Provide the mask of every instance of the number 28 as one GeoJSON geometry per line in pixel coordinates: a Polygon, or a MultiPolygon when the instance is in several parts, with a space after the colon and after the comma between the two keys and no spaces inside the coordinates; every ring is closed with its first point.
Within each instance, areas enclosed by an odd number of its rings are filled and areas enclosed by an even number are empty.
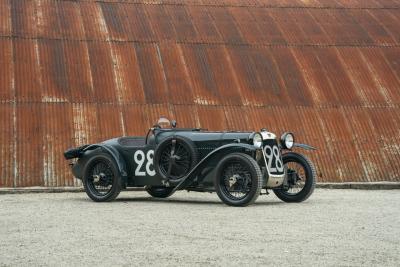
{"type": "Polygon", "coordinates": [[[137,165],[136,169],[135,170],[135,176],[146,176],[146,174],[150,176],[154,176],[156,174],[153,165],[154,150],[151,150],[147,151],[146,156],[145,153],[141,150],[137,150],[134,154],[134,160],[137,165]],[[145,170],[141,170],[144,164],[145,164],[145,170]]]}

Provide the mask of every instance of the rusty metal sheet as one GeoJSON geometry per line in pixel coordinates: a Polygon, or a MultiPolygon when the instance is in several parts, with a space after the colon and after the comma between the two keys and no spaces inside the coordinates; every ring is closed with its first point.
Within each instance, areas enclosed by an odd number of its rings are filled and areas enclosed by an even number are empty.
{"type": "MultiPolygon", "coordinates": [[[[87,14],[81,14],[79,3],[72,1],[59,1],[57,7],[57,15],[59,19],[59,22],[62,35],[63,38],[72,39],[85,39],[85,34],[83,24],[82,16],[84,16],[87,14]]],[[[55,14],[52,15],[55,16],[55,14]]]]}
{"type": "Polygon", "coordinates": [[[400,104],[400,90],[399,92],[400,84],[400,79],[398,79],[393,71],[385,58],[381,53],[381,49],[377,48],[364,48],[360,50],[371,71],[371,74],[378,84],[377,83],[376,89],[379,90],[382,95],[384,95],[387,102],[393,104],[400,104]]]}
{"type": "Polygon", "coordinates": [[[383,164],[384,168],[382,168],[385,172],[385,177],[392,177],[399,180],[400,176],[400,172],[398,166],[400,160],[399,145],[399,130],[400,128],[398,116],[399,112],[389,112],[392,110],[385,108],[377,108],[369,110],[369,116],[372,122],[372,124],[376,133],[377,141],[382,150],[382,151],[385,156],[381,160],[381,164],[383,164]],[[385,118],[384,120],[381,118],[385,118]]]}
{"type": "Polygon", "coordinates": [[[0,39],[0,96],[0,102],[8,102],[13,100],[14,94],[12,86],[13,80],[13,57],[12,44],[11,40],[7,39],[0,39]]]}
{"type": "Polygon", "coordinates": [[[360,105],[361,101],[358,96],[355,88],[350,79],[339,58],[338,59],[338,54],[335,48],[320,48],[315,50],[316,55],[317,55],[322,67],[329,78],[330,83],[333,90],[338,101],[343,104],[348,105],[360,105]]]}
{"type": "Polygon", "coordinates": [[[312,47],[303,47],[301,48],[292,48],[292,51],[299,65],[299,67],[302,71],[303,76],[313,102],[317,106],[321,105],[338,104],[339,102],[336,96],[335,91],[331,86],[328,75],[324,71],[323,67],[320,62],[316,53],[315,52],[316,48],[312,47]]]}
{"type": "Polygon", "coordinates": [[[123,116],[122,112],[121,107],[114,104],[98,104],[96,112],[97,114],[97,123],[98,127],[97,130],[97,137],[96,135],[97,142],[102,141],[113,138],[118,136],[125,135],[124,130],[123,116]]]}
{"type": "Polygon", "coordinates": [[[99,4],[101,8],[102,13],[101,13],[107,28],[107,30],[111,39],[121,41],[128,40],[128,29],[126,23],[126,18],[125,11],[122,5],[117,3],[112,3],[100,2],[99,4]]]}
{"type": "Polygon", "coordinates": [[[208,46],[207,53],[210,71],[212,71],[215,84],[215,89],[218,93],[220,98],[225,104],[234,105],[238,105],[242,104],[241,96],[238,87],[237,79],[225,48],[220,46],[208,46]]]}
{"type": "Polygon", "coordinates": [[[38,40],[13,39],[13,44],[14,66],[14,82],[16,98],[19,101],[34,101],[36,102],[41,101],[40,80],[39,62],[38,47],[38,40]]]}
{"type": "Polygon", "coordinates": [[[371,10],[366,11],[378,21],[397,43],[399,43],[400,41],[400,31],[399,27],[400,19],[397,19],[395,15],[392,15],[399,11],[397,10],[393,11],[384,9],[375,9],[371,10]]]}
{"type": "Polygon", "coordinates": [[[101,102],[115,102],[117,98],[116,86],[114,70],[113,66],[113,62],[111,56],[110,44],[101,42],[88,42],[88,50],[89,54],[91,71],[93,84],[93,88],[94,94],[96,101],[101,102]]]}
{"type": "Polygon", "coordinates": [[[12,23],[11,16],[11,8],[10,1],[12,0],[2,0],[4,1],[0,1],[0,36],[10,36],[11,34],[11,27],[12,23]]]}
{"type": "Polygon", "coordinates": [[[130,34],[129,39],[131,40],[150,41],[155,39],[153,31],[145,9],[143,5],[138,5],[126,4],[121,7],[125,10],[126,16],[125,27],[126,31],[130,34]]]}
{"type": "Polygon", "coordinates": [[[226,130],[236,131],[238,130],[247,131],[245,130],[250,130],[248,124],[249,126],[248,119],[248,115],[245,111],[245,108],[242,106],[238,106],[234,105],[236,106],[223,106],[225,114],[227,127],[226,130]]]}
{"type": "Polygon", "coordinates": [[[216,89],[214,74],[211,70],[209,60],[207,54],[207,45],[182,45],[182,49],[186,64],[189,68],[188,67],[189,73],[193,86],[194,102],[198,104],[213,105],[217,104],[220,102],[218,93],[216,89]]]}
{"type": "Polygon", "coordinates": [[[199,105],[197,108],[198,115],[199,117],[200,127],[204,129],[215,130],[226,130],[227,126],[226,118],[223,109],[222,109],[218,106],[203,105],[199,105]]]}
{"type": "Polygon", "coordinates": [[[173,110],[171,105],[165,104],[148,104],[144,106],[144,111],[147,117],[147,125],[143,125],[142,130],[143,128],[143,133],[148,130],[148,128],[156,124],[158,120],[160,117],[173,118],[173,110]]]}
{"type": "Polygon", "coordinates": [[[232,63],[238,82],[244,104],[249,105],[276,105],[285,103],[288,99],[285,95],[283,84],[279,75],[279,71],[269,51],[270,48],[229,47],[229,52],[232,63]]]}
{"type": "Polygon", "coordinates": [[[171,6],[166,6],[166,11],[169,15],[170,17],[176,33],[178,42],[179,41],[195,41],[198,39],[198,35],[196,30],[189,16],[185,6],[183,5],[178,5],[174,6],[170,5],[171,6]]]}
{"type": "Polygon", "coordinates": [[[9,103],[1,103],[0,106],[1,121],[0,134],[0,160],[1,164],[0,173],[0,187],[11,187],[15,186],[14,181],[15,173],[14,175],[15,167],[15,144],[14,121],[14,105],[9,103]]]}
{"type": "Polygon", "coordinates": [[[267,13],[272,17],[285,39],[287,43],[294,44],[300,44],[307,43],[308,38],[302,31],[302,30],[293,18],[291,17],[290,10],[286,9],[272,9],[267,13]]]}
{"type": "MultiPolygon", "coordinates": [[[[68,88],[66,90],[72,102],[94,102],[94,92],[91,69],[90,68],[90,63],[88,47],[87,43],[82,41],[68,40],[64,40],[62,44],[64,64],[66,79],[66,84],[68,84],[68,88]]],[[[43,75],[45,73],[42,71],[43,75]]]]}
{"type": "Polygon", "coordinates": [[[198,34],[198,40],[202,42],[211,43],[218,43],[222,42],[222,38],[216,27],[216,26],[212,19],[211,15],[208,11],[207,7],[202,6],[198,6],[192,5],[194,6],[187,6],[186,9],[198,34]]]}
{"type": "Polygon", "coordinates": [[[170,16],[166,9],[165,5],[154,5],[150,4],[148,5],[144,5],[144,9],[147,15],[149,22],[154,33],[155,38],[159,40],[176,40],[177,33],[176,33],[170,16]]]}
{"type": "Polygon", "coordinates": [[[354,19],[367,33],[374,42],[376,44],[380,44],[391,45],[395,44],[395,41],[389,32],[379,23],[377,19],[368,12],[368,10],[362,9],[358,10],[352,10],[348,12],[354,19]]]}
{"type": "Polygon", "coordinates": [[[44,174],[44,164],[43,157],[39,156],[43,154],[43,142],[44,140],[42,124],[41,108],[40,104],[34,105],[30,103],[21,103],[16,106],[16,143],[15,150],[16,148],[15,156],[16,160],[15,181],[15,187],[34,186],[43,186],[44,184],[43,180],[44,174]]]}
{"type": "Polygon", "coordinates": [[[299,70],[296,60],[293,56],[290,49],[284,48],[272,48],[270,52],[279,70],[280,76],[283,81],[284,87],[281,91],[279,97],[287,99],[286,104],[291,103],[295,105],[311,105],[311,98],[301,73],[299,70]]]}
{"type": "Polygon", "coordinates": [[[37,158],[42,157],[43,165],[43,180],[42,182],[44,186],[74,186],[74,178],[67,174],[70,171],[69,166],[65,164],[65,160],[59,156],[60,151],[64,150],[68,147],[74,147],[73,128],[73,121],[71,105],[67,103],[45,103],[41,105],[41,127],[43,142],[42,152],[36,154],[37,158]]]}
{"type": "Polygon", "coordinates": [[[42,101],[47,102],[67,102],[70,98],[70,87],[68,83],[65,60],[63,49],[63,45],[62,41],[58,40],[38,40],[39,60],[41,75],[41,86],[42,90],[38,91],[40,92],[42,97],[42,101]]]}
{"type": "Polygon", "coordinates": [[[127,43],[117,42],[111,44],[111,53],[113,58],[114,64],[114,69],[117,82],[116,89],[118,100],[118,102],[123,103],[145,103],[145,98],[143,88],[143,83],[141,78],[140,73],[139,65],[134,45],[131,43],[127,43]]]}
{"type": "Polygon", "coordinates": [[[29,1],[35,4],[35,8],[34,25],[36,25],[37,36],[43,38],[56,38],[58,39],[62,37],[61,26],[61,21],[58,14],[63,12],[59,12],[59,7],[61,4],[57,1],[46,0],[44,1],[29,1]]]}
{"type": "Polygon", "coordinates": [[[11,7],[11,12],[12,34],[15,36],[29,37],[33,37],[37,36],[37,28],[35,14],[36,12],[35,10],[36,2],[34,1],[18,0],[10,1],[11,7]]]}
{"type": "Polygon", "coordinates": [[[149,122],[147,116],[145,105],[139,104],[141,105],[135,104],[122,105],[121,109],[123,116],[125,130],[127,136],[143,136],[146,134],[145,129],[147,127],[151,127],[156,122],[149,122]]]}
{"type": "Polygon", "coordinates": [[[319,150],[305,153],[316,163],[319,182],[400,180],[400,109],[400,51],[398,47],[400,18],[398,1],[352,0],[275,1],[247,0],[201,1],[145,1],[100,0],[58,1],[2,0],[0,4],[0,110],[1,117],[0,142],[0,186],[80,186],[79,182],[73,179],[61,153],[68,147],[97,142],[120,135],[142,135],[161,115],[176,120],[181,127],[201,127],[213,130],[257,130],[263,127],[279,134],[287,130],[293,131],[299,141],[316,146],[319,150]]]}
{"type": "Polygon", "coordinates": [[[168,89],[169,102],[177,104],[193,104],[194,102],[193,92],[192,90],[193,86],[190,79],[189,74],[188,68],[191,68],[186,63],[183,54],[182,50],[180,45],[176,44],[166,43],[161,43],[160,46],[160,54],[162,62],[168,89]]]}
{"type": "Polygon", "coordinates": [[[140,72],[143,84],[143,88],[146,100],[146,103],[164,103],[168,101],[168,94],[166,80],[164,72],[164,68],[158,45],[156,44],[139,43],[135,45],[136,54],[140,68],[140,72]]]}
{"type": "Polygon", "coordinates": [[[379,105],[390,104],[386,101],[388,100],[385,93],[377,89],[377,85],[372,76],[368,67],[364,59],[360,53],[358,48],[339,48],[338,51],[340,59],[343,64],[344,68],[348,74],[351,81],[359,98],[362,101],[363,105],[379,105]]]}
{"type": "Polygon", "coordinates": [[[382,49],[381,51],[385,58],[387,63],[392,71],[396,76],[399,81],[400,81],[400,48],[398,47],[390,47],[388,48],[382,49]]]}
{"type": "Polygon", "coordinates": [[[243,43],[243,37],[242,37],[240,32],[236,25],[236,24],[232,16],[229,11],[226,7],[208,7],[208,11],[212,18],[217,28],[217,29],[223,38],[224,42],[235,43],[243,43]]]}
{"type": "Polygon", "coordinates": [[[272,17],[269,10],[264,8],[253,7],[255,8],[249,8],[250,13],[255,19],[259,29],[260,36],[259,39],[265,41],[262,43],[273,44],[285,44],[287,43],[280,27],[275,21],[272,17]]]}
{"type": "Polygon", "coordinates": [[[293,18],[295,22],[304,34],[307,43],[315,45],[316,44],[329,44],[329,38],[311,14],[314,9],[292,9],[289,16],[293,18]]]}
{"type": "Polygon", "coordinates": [[[255,19],[250,12],[248,8],[238,7],[231,7],[228,9],[231,14],[238,28],[242,35],[244,40],[248,43],[252,44],[261,43],[265,40],[261,30],[260,29],[258,24],[255,19]]]}
{"type": "Polygon", "coordinates": [[[105,40],[109,38],[108,30],[103,14],[101,7],[95,2],[80,2],[79,4],[82,17],[83,27],[85,34],[87,40],[105,40]]]}
{"type": "Polygon", "coordinates": [[[72,103],[71,105],[72,113],[71,118],[72,116],[73,130],[73,137],[75,146],[80,146],[86,144],[95,143],[100,141],[97,135],[99,130],[98,124],[97,105],[96,103],[72,103]]]}
{"type": "Polygon", "coordinates": [[[201,127],[199,119],[199,115],[198,110],[196,105],[179,105],[177,104],[172,106],[173,112],[173,119],[177,120],[178,126],[176,127],[188,128],[192,128],[196,127],[199,128],[201,127]]]}

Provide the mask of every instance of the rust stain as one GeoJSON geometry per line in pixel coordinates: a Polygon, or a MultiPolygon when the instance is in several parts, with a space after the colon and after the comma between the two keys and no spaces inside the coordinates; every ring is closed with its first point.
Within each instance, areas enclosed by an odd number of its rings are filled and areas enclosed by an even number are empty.
{"type": "Polygon", "coordinates": [[[161,116],[176,119],[180,127],[200,127],[212,130],[258,130],[264,127],[278,135],[288,130],[293,131],[298,141],[316,146],[318,151],[304,153],[316,163],[319,181],[327,182],[400,180],[400,5],[400,1],[290,0],[283,1],[235,0],[147,1],[97,0],[57,1],[47,0],[1,0],[0,8],[0,187],[41,186],[81,186],[72,176],[61,154],[66,147],[98,142],[122,135],[142,135],[161,116]]]}

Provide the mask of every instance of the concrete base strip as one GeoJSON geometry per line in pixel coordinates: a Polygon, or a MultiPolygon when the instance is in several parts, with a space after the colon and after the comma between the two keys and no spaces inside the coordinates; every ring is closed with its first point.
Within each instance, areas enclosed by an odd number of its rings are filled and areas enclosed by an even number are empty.
{"type": "MultiPolygon", "coordinates": [[[[400,189],[400,182],[349,182],[347,183],[317,183],[316,188],[333,189],[350,189],[373,190],[385,190],[400,189]]],[[[49,193],[80,192],[84,192],[83,187],[23,187],[19,188],[0,188],[0,194],[40,193],[49,193]]],[[[145,188],[128,188],[127,191],[143,191],[145,188]]]]}

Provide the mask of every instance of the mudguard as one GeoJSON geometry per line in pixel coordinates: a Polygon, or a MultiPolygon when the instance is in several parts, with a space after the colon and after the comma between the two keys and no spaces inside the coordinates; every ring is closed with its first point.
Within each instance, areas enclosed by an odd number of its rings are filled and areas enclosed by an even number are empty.
{"type": "Polygon", "coordinates": [[[123,179],[123,184],[125,185],[127,181],[127,174],[126,163],[125,161],[118,151],[113,147],[109,145],[105,144],[94,144],[86,147],[83,151],[84,152],[91,150],[93,150],[99,148],[103,149],[113,157],[116,163],[122,179],[123,179]]]}
{"type": "Polygon", "coordinates": [[[293,147],[297,147],[307,150],[316,150],[316,148],[306,144],[296,143],[295,144],[294,142],[293,147]]]}
{"type": "Polygon", "coordinates": [[[170,196],[176,191],[184,188],[192,183],[196,177],[196,174],[204,168],[209,162],[217,157],[222,157],[227,154],[235,152],[239,152],[237,150],[254,152],[258,149],[255,146],[247,144],[241,143],[235,143],[233,144],[229,144],[221,146],[211,152],[205,157],[179,182],[177,184],[174,188],[169,195],[170,196]]]}

